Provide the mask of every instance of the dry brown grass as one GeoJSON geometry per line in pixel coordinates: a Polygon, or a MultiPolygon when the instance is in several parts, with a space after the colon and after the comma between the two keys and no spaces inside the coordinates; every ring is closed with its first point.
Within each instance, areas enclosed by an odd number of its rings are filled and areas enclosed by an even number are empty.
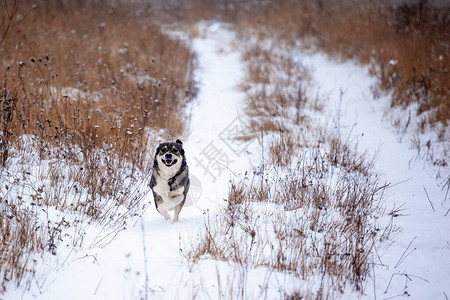
{"type": "Polygon", "coordinates": [[[12,282],[17,286],[42,283],[35,276],[36,267],[45,250],[55,254],[61,241],[69,239],[73,247],[80,246],[84,241],[83,228],[90,222],[95,222],[102,230],[97,236],[91,237],[88,247],[105,245],[121,230],[125,229],[128,219],[140,213],[151,161],[151,154],[156,138],[172,138],[183,134],[185,122],[183,110],[187,101],[195,94],[192,72],[193,54],[184,44],[163,34],[159,27],[150,23],[146,15],[138,15],[136,7],[120,2],[110,6],[98,2],[45,1],[32,8],[32,1],[5,0],[0,3],[0,211],[0,258],[1,294],[12,282]],[[63,219],[48,214],[49,210],[64,213],[63,219]],[[72,236],[68,238],[66,229],[73,227],[72,236]]]}
{"type": "MultiPolygon", "coordinates": [[[[73,136],[72,132],[79,132],[93,147],[109,143],[120,153],[132,155],[133,149],[146,138],[143,128],[164,129],[168,135],[177,136],[183,132],[183,121],[178,119],[186,97],[192,92],[190,73],[192,53],[179,42],[168,38],[155,26],[143,24],[126,16],[119,8],[109,11],[83,9],[69,13],[47,5],[47,11],[44,6],[36,8],[19,24],[10,30],[0,50],[2,66],[6,71],[0,73],[3,98],[15,102],[12,107],[16,110],[9,126],[10,135],[30,134],[39,135],[53,142],[73,136]]],[[[74,139],[75,144],[82,142],[74,139]]]]}
{"type": "MultiPolygon", "coordinates": [[[[234,263],[237,267],[254,269],[262,267],[291,276],[308,283],[297,291],[283,290],[283,297],[288,297],[292,293],[298,293],[306,299],[325,299],[329,297],[337,297],[349,286],[361,292],[371,267],[370,257],[374,247],[385,239],[378,234],[380,230],[374,217],[380,214],[380,202],[385,186],[378,183],[376,177],[373,173],[368,177],[357,172],[340,172],[335,178],[329,170],[333,169],[329,163],[317,164],[317,154],[310,153],[311,157],[303,156],[299,170],[292,169],[288,174],[272,176],[267,174],[247,180],[238,179],[239,183],[233,183],[230,188],[227,208],[214,220],[207,219],[198,240],[194,241],[191,249],[187,254],[187,259],[192,263],[211,258],[234,263]],[[316,282],[322,282],[319,287],[316,282]]],[[[260,285],[263,290],[267,288],[262,282],[252,282],[252,286],[260,285]]],[[[231,297],[235,295],[231,286],[226,294],[231,297]]],[[[278,169],[279,173],[285,173],[286,169],[278,169]]]]}
{"type": "Polygon", "coordinates": [[[6,290],[8,283],[12,282],[16,284],[20,283],[29,273],[35,265],[36,253],[43,253],[49,239],[45,227],[40,227],[35,221],[35,217],[28,207],[24,207],[15,203],[9,203],[6,199],[0,198],[2,205],[0,205],[0,250],[1,280],[0,293],[6,290]]]}
{"type": "Polygon", "coordinates": [[[392,105],[399,105],[404,106],[413,103],[418,105],[418,116],[426,112],[425,124],[443,123],[447,124],[450,118],[450,103],[448,99],[449,95],[450,77],[446,71],[449,67],[450,59],[448,50],[450,37],[448,14],[450,10],[450,6],[442,7],[434,7],[424,0],[422,3],[416,2],[395,7],[384,4],[352,3],[348,5],[359,5],[351,10],[349,6],[341,6],[325,8],[325,14],[330,15],[326,18],[322,18],[317,22],[320,39],[320,46],[328,52],[348,57],[357,57],[364,63],[376,62],[374,72],[379,79],[381,88],[394,91],[392,105]]]}
{"type": "Polygon", "coordinates": [[[363,1],[348,1],[343,3],[321,2],[287,2],[274,3],[275,9],[264,10],[263,14],[257,18],[264,19],[267,27],[279,31],[289,32],[297,37],[313,40],[313,45],[327,52],[345,58],[357,58],[364,63],[373,63],[375,75],[379,78],[380,87],[384,90],[393,90],[392,105],[404,106],[414,103],[418,105],[417,115],[425,114],[423,125],[439,123],[448,124],[450,117],[450,107],[449,96],[450,76],[446,70],[450,67],[449,46],[450,34],[448,14],[450,10],[450,6],[434,6],[425,1],[396,6],[386,3],[363,1]]]}

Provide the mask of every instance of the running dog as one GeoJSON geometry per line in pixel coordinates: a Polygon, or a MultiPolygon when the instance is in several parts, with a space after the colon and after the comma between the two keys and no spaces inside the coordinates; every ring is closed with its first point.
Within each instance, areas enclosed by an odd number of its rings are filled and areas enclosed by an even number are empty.
{"type": "Polygon", "coordinates": [[[152,190],[157,211],[167,220],[171,218],[167,211],[174,209],[174,213],[173,222],[177,222],[182,208],[183,208],[190,185],[189,173],[182,141],[177,139],[175,143],[172,142],[162,143],[157,147],[154,159],[152,175],[149,185],[152,190]]]}

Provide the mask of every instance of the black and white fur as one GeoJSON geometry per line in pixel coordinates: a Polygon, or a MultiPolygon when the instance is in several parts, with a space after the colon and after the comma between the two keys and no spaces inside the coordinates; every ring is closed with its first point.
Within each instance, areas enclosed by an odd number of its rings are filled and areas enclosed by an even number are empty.
{"type": "Polygon", "coordinates": [[[174,215],[173,222],[177,222],[182,208],[183,208],[190,185],[189,173],[184,150],[182,146],[182,142],[178,139],[175,143],[170,142],[166,143],[162,143],[157,147],[154,159],[152,175],[149,185],[153,192],[156,209],[167,220],[171,218],[167,211],[174,209],[174,215]]]}

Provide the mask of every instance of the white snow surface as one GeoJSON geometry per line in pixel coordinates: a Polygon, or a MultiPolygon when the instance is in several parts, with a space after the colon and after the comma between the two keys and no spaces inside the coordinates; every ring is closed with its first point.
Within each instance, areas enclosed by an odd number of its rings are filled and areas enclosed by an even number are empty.
{"type": "MultiPolygon", "coordinates": [[[[158,214],[151,203],[141,218],[117,235],[111,243],[102,248],[78,250],[69,256],[66,250],[58,253],[60,264],[49,274],[43,289],[32,288],[28,291],[10,289],[3,299],[190,299],[202,282],[201,298],[218,299],[217,289],[218,273],[223,275],[221,280],[233,280],[233,268],[229,263],[206,260],[195,266],[188,266],[183,256],[183,250],[205,219],[206,214],[214,215],[223,204],[228,192],[228,183],[235,175],[250,169],[252,164],[246,148],[229,139],[240,125],[241,118],[246,118],[243,111],[245,94],[238,88],[245,75],[245,66],[238,51],[232,47],[235,38],[232,31],[221,23],[200,23],[200,36],[190,42],[198,57],[197,79],[201,90],[187,113],[192,113],[187,138],[184,143],[191,175],[192,205],[183,208],[179,223],[171,224],[158,214]]],[[[324,123],[339,114],[341,132],[359,145],[359,149],[376,155],[376,170],[384,181],[391,183],[385,195],[387,209],[402,207],[394,222],[400,229],[393,242],[373,254],[374,272],[369,279],[363,296],[350,292],[343,295],[344,299],[364,298],[369,299],[381,299],[409,295],[409,299],[446,299],[450,294],[450,213],[446,217],[450,204],[443,182],[449,175],[448,168],[439,170],[440,178],[436,179],[437,170],[421,161],[409,164],[415,154],[405,142],[399,143],[394,130],[382,114],[389,100],[389,95],[375,101],[370,90],[376,80],[369,75],[368,69],[353,62],[337,63],[330,60],[324,55],[299,52],[297,60],[307,66],[312,76],[312,88],[329,97],[329,106],[323,117],[324,123]],[[339,102],[341,89],[345,93],[339,102]]],[[[252,285],[252,279],[262,282],[266,270],[254,270],[249,274],[248,285],[252,285]]],[[[257,298],[258,286],[252,286],[253,298],[257,298]]],[[[278,298],[277,290],[268,298],[278,298]]],[[[152,195],[148,192],[147,201],[152,203],[152,195]]],[[[389,222],[389,216],[385,216],[380,222],[389,222]]]]}

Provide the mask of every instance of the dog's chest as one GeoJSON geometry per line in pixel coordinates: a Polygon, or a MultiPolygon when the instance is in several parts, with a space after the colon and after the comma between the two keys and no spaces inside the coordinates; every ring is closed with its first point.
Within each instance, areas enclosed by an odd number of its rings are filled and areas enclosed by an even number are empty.
{"type": "Polygon", "coordinates": [[[159,174],[159,176],[155,176],[156,183],[154,187],[153,186],[153,191],[157,193],[158,195],[162,197],[163,200],[167,200],[176,196],[183,193],[185,187],[181,187],[176,190],[172,191],[171,192],[170,187],[168,183],[168,180],[174,176],[177,172],[179,168],[167,168],[163,166],[164,167],[160,167],[159,174]]]}
{"type": "Polygon", "coordinates": [[[158,176],[154,179],[156,179],[156,184],[153,188],[154,192],[155,192],[159,195],[164,199],[166,199],[169,197],[170,187],[167,180],[159,176],[158,176]]]}
{"type": "Polygon", "coordinates": [[[185,188],[186,187],[182,186],[175,190],[170,191],[170,187],[167,181],[163,178],[158,176],[157,178],[156,176],[156,184],[153,188],[153,191],[157,193],[162,199],[164,201],[166,201],[179,196],[183,194],[185,188]]]}

